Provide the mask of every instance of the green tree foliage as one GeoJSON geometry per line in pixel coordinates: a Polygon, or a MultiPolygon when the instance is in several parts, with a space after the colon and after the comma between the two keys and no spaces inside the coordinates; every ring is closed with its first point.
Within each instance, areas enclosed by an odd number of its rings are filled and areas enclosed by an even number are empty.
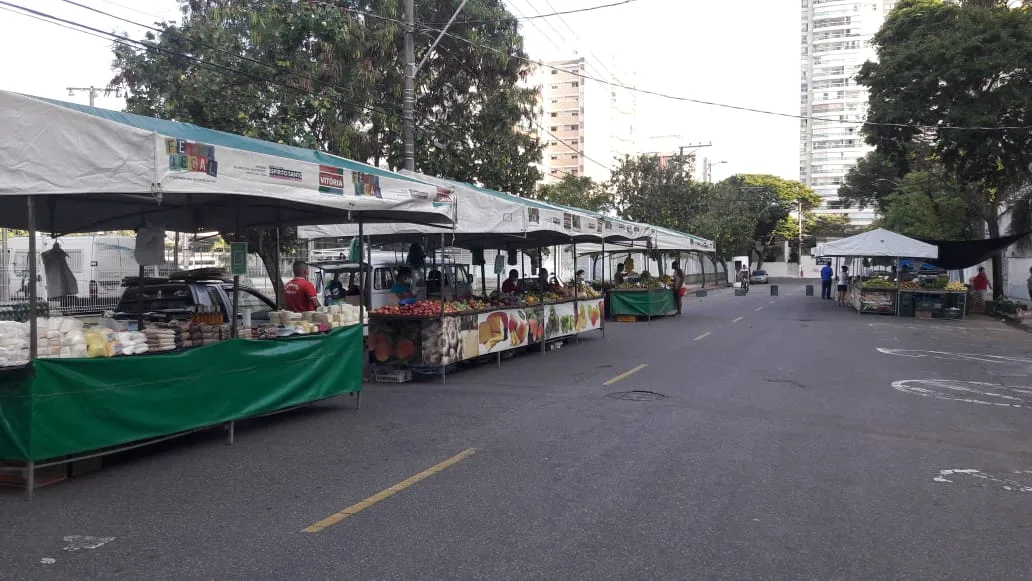
{"type": "Polygon", "coordinates": [[[820,198],[809,188],[800,182],[763,174],[741,174],[727,179],[722,182],[732,193],[731,197],[711,208],[710,215],[739,212],[743,214],[736,221],[745,220],[753,224],[742,235],[750,240],[751,244],[748,252],[759,266],[771,253],[775,245],[786,240],[797,246],[799,230],[797,211],[802,206],[805,221],[809,211],[820,203],[820,198]]]}
{"type": "Polygon", "coordinates": [[[595,183],[590,177],[567,174],[557,183],[541,185],[532,197],[540,200],[556,204],[599,212],[605,212],[613,209],[613,198],[611,193],[600,184],[595,183]]]}
{"type": "MultiPolygon", "coordinates": [[[[1004,130],[961,130],[948,127],[1032,127],[1032,28],[1032,12],[1026,7],[1012,9],[1002,2],[983,0],[955,4],[934,0],[901,0],[874,38],[879,61],[864,64],[857,79],[870,90],[870,107],[864,131],[868,142],[889,158],[901,160],[915,141],[930,144],[949,177],[978,195],[972,207],[986,221],[990,236],[999,236],[999,217],[1010,209],[1032,174],[1032,132],[1026,129],[1004,130]]],[[[994,289],[1002,289],[1002,262],[999,254],[994,259],[994,289]]]]}
{"type": "Polygon", "coordinates": [[[847,216],[843,215],[832,214],[830,215],[813,215],[806,218],[807,222],[804,225],[804,234],[810,244],[816,245],[818,239],[841,238],[850,236],[859,232],[860,228],[853,226],[847,216]]]}
{"type": "MultiPolygon", "coordinates": [[[[355,160],[400,167],[403,159],[401,113],[403,36],[400,0],[369,0],[360,6],[336,0],[180,0],[184,16],[182,23],[161,23],[161,32],[148,33],[146,50],[115,45],[112,84],[127,91],[127,111],[186,122],[261,139],[331,152],[355,160]]],[[[533,122],[535,91],[518,84],[529,75],[517,22],[498,0],[469,0],[451,33],[500,52],[478,48],[451,36],[444,38],[417,77],[417,169],[518,194],[530,194],[540,175],[533,164],[540,159],[540,146],[531,133],[518,129],[533,122]]],[[[458,6],[459,0],[417,3],[417,19],[431,26],[446,22],[458,6]]],[[[434,32],[420,28],[416,44],[417,63],[432,43],[434,32]]],[[[248,235],[256,248],[263,253],[274,230],[248,235]]],[[[272,257],[262,256],[268,267],[272,257]]]]}
{"type": "Polygon", "coordinates": [[[856,164],[847,174],[843,183],[838,190],[839,199],[847,209],[854,206],[860,209],[872,207],[880,213],[884,213],[887,207],[886,198],[896,190],[898,181],[906,172],[900,168],[898,161],[876,150],[858,159],[856,164]]]}
{"type": "Polygon", "coordinates": [[[705,211],[706,194],[709,188],[704,184],[693,182],[686,158],[677,157],[662,159],[654,155],[642,155],[635,157],[626,156],[612,172],[610,180],[604,185],[620,215],[626,219],[689,232],[695,223],[694,218],[705,211]]]}
{"type": "Polygon", "coordinates": [[[962,190],[954,184],[931,172],[913,172],[904,177],[898,189],[885,198],[886,209],[875,225],[913,237],[937,240],[962,240],[974,238],[975,227],[969,213],[969,204],[962,190]]]}

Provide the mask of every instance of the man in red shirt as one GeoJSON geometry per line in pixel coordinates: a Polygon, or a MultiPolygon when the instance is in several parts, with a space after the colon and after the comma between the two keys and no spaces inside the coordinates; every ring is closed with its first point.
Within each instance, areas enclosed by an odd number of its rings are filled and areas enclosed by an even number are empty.
{"type": "Polygon", "coordinates": [[[975,291],[984,292],[992,288],[985,272],[984,267],[979,267],[977,275],[972,280],[972,286],[975,291]]]}
{"type": "Polygon", "coordinates": [[[515,294],[518,290],[518,286],[517,282],[519,277],[519,272],[515,269],[510,270],[508,278],[503,283],[501,290],[502,293],[509,294],[515,294]]]}
{"type": "Polygon", "coordinates": [[[314,311],[319,305],[314,285],[307,279],[309,272],[308,265],[303,261],[294,261],[293,268],[294,278],[287,282],[284,288],[284,305],[288,311],[299,312],[314,311]]]}

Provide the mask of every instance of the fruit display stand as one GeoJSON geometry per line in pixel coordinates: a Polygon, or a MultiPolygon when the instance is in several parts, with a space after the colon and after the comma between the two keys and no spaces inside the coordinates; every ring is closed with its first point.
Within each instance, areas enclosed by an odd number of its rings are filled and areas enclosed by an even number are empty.
{"type": "Polygon", "coordinates": [[[858,285],[853,285],[850,292],[854,307],[862,314],[877,314],[896,315],[898,306],[898,288],[897,283],[877,278],[863,281],[858,285]]]}
{"type": "Polygon", "coordinates": [[[369,346],[377,363],[405,367],[416,371],[437,372],[450,365],[493,355],[500,357],[503,352],[560,339],[603,328],[603,298],[581,300],[506,308],[459,311],[446,308],[444,314],[392,314],[373,311],[369,316],[369,346]]]}
{"type": "Polygon", "coordinates": [[[650,319],[656,316],[664,316],[676,314],[676,306],[672,290],[665,288],[613,288],[606,291],[606,299],[607,317],[612,318],[624,316],[644,317],[650,319]]]}

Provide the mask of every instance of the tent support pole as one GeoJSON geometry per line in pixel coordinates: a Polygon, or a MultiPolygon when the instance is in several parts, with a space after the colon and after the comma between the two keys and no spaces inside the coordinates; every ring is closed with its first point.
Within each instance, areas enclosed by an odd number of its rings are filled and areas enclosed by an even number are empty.
{"type": "Polygon", "coordinates": [[[280,228],[278,223],[275,230],[274,274],[275,278],[273,281],[274,290],[276,301],[277,310],[283,310],[283,290],[281,270],[280,237],[280,228]]]}
{"type": "MultiPolygon", "coordinates": [[[[442,338],[445,334],[444,326],[445,308],[445,295],[444,291],[446,278],[446,271],[444,257],[445,234],[442,232],[440,236],[440,251],[441,261],[439,265],[440,283],[439,281],[440,303],[441,310],[440,313],[440,330],[442,338]]],[[[442,352],[441,370],[442,384],[446,384],[447,363],[444,359],[444,356],[442,352]]]]}
{"type": "MultiPolygon", "coordinates": [[[[359,247],[358,251],[359,293],[359,324],[363,331],[363,336],[365,331],[365,304],[367,287],[370,286],[367,282],[367,275],[363,264],[363,251],[362,253],[364,220],[359,219],[358,224],[358,237],[359,247]]],[[[364,335],[362,341],[363,354],[361,362],[362,369],[361,370],[363,382],[366,377],[366,365],[368,361],[368,346],[364,335]]],[[[369,277],[371,278],[372,274],[370,269],[369,277]]]]}
{"type": "Polygon", "coordinates": [[[602,285],[601,283],[603,302],[602,314],[600,312],[600,321],[603,338],[605,337],[606,327],[605,323],[606,315],[606,306],[608,302],[607,292],[605,286],[606,281],[605,277],[606,271],[605,267],[607,260],[605,250],[605,239],[603,236],[601,246],[601,267],[602,271],[601,276],[602,285]]]}
{"type": "Polygon", "coordinates": [[[27,222],[29,233],[28,247],[29,285],[29,325],[30,335],[29,346],[30,362],[34,362],[38,356],[38,295],[37,280],[39,276],[37,265],[37,238],[35,208],[35,199],[31,196],[27,196],[27,222]]]}
{"type": "MultiPolygon", "coordinates": [[[[239,302],[239,288],[240,276],[234,273],[233,280],[233,292],[231,314],[231,337],[235,339],[238,338],[238,334],[239,328],[238,324],[239,302]]],[[[237,215],[236,234],[237,241],[241,239],[239,223],[239,212],[237,215]]],[[[230,431],[230,444],[233,441],[232,428],[231,424],[230,431]]]]}

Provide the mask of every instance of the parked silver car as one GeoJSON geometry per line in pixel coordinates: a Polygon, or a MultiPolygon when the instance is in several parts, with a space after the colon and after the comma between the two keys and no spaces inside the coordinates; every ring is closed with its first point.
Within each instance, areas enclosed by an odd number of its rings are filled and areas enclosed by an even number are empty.
{"type": "Polygon", "coordinates": [[[751,273],[750,278],[750,284],[768,284],[768,273],[764,270],[756,270],[751,273]]]}

